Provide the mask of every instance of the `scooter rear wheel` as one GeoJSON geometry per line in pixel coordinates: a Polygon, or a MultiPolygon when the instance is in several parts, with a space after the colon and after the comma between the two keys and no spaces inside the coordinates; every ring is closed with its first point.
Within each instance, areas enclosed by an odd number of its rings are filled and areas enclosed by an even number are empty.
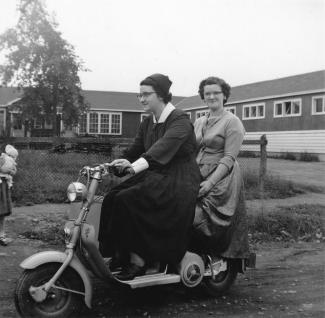
{"type": "Polygon", "coordinates": [[[203,283],[205,287],[207,293],[213,296],[219,296],[225,293],[232,285],[236,279],[238,273],[237,266],[236,262],[233,260],[229,260],[228,258],[227,263],[227,270],[225,271],[220,272],[219,274],[215,276],[215,280],[211,277],[205,277],[203,281],[203,283]]]}
{"type": "MultiPolygon", "coordinates": [[[[29,292],[30,285],[31,286],[37,287],[47,282],[56,272],[62,264],[56,263],[48,263],[31,270],[25,270],[19,279],[18,279],[15,291],[15,306],[21,317],[58,318],[70,317],[81,309],[84,305],[83,299],[81,295],[55,288],[50,289],[46,298],[43,302],[36,302],[31,296],[29,292]]],[[[72,268],[67,268],[62,274],[56,282],[55,285],[63,288],[80,291],[84,290],[83,284],[77,273],[72,268]]]]}

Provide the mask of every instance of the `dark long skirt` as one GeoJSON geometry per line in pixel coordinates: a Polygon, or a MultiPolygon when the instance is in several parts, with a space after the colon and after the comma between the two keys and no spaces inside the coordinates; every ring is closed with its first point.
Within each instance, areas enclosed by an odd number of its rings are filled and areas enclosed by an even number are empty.
{"type": "Polygon", "coordinates": [[[106,257],[114,255],[115,251],[124,252],[135,252],[147,261],[179,262],[187,249],[194,217],[196,199],[200,180],[198,169],[195,164],[184,163],[176,164],[164,171],[145,171],[134,176],[112,189],[104,199],[102,207],[99,237],[101,254],[106,257]]]}
{"type": "Polygon", "coordinates": [[[10,190],[8,186],[7,181],[5,178],[1,178],[0,189],[0,217],[8,216],[11,215],[12,211],[11,194],[10,190]]]}

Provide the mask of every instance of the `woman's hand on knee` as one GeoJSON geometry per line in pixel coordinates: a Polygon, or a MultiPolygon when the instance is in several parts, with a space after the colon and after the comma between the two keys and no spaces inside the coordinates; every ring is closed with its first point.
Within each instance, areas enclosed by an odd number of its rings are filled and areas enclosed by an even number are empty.
{"type": "Polygon", "coordinates": [[[208,193],[212,188],[213,186],[212,182],[211,182],[208,180],[201,182],[199,192],[198,197],[201,197],[208,193]]]}

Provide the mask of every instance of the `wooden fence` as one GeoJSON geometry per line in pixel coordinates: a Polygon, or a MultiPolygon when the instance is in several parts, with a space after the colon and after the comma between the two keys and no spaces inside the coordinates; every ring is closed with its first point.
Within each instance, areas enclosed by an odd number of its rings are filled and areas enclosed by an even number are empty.
{"type": "Polygon", "coordinates": [[[259,138],[261,139],[251,140],[245,140],[243,141],[243,145],[260,145],[260,152],[259,150],[260,156],[259,179],[260,193],[262,199],[264,195],[264,183],[266,175],[267,169],[267,139],[265,134],[264,134],[259,138]]]}

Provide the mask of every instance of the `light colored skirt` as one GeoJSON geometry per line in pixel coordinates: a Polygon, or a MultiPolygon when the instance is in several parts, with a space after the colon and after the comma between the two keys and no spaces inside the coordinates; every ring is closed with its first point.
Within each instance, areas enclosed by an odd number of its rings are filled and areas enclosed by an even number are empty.
{"type": "Polygon", "coordinates": [[[220,254],[225,257],[236,258],[244,258],[249,256],[247,222],[243,188],[243,183],[239,166],[236,160],[229,174],[217,183],[206,195],[199,199],[196,208],[194,223],[194,229],[206,243],[208,249],[220,254]]]}

